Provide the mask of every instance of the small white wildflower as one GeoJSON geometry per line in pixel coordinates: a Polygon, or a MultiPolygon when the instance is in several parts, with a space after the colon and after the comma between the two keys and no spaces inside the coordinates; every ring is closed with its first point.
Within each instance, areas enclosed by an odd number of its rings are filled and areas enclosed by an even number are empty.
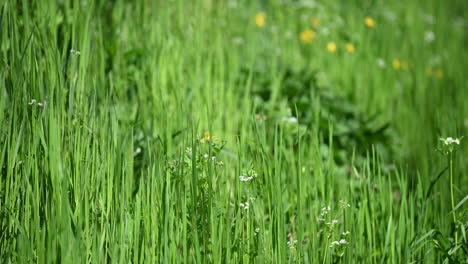
{"type": "Polygon", "coordinates": [[[270,29],[271,33],[276,34],[278,31],[278,26],[273,25],[273,27],[272,25],[270,29]]]}
{"type": "Polygon", "coordinates": [[[249,209],[250,207],[249,208],[249,203],[247,202],[243,203],[240,203],[240,207],[245,210],[249,209]]]}
{"type": "Polygon", "coordinates": [[[347,206],[348,208],[351,207],[350,204],[343,200],[340,200],[339,203],[340,208],[345,209],[347,206]]]}
{"type": "Polygon", "coordinates": [[[136,156],[141,153],[141,148],[139,147],[134,151],[133,155],[136,156]]]}
{"type": "Polygon", "coordinates": [[[283,122],[285,122],[293,124],[298,122],[297,118],[295,117],[283,117],[283,122]]]}
{"type": "Polygon", "coordinates": [[[332,248],[335,246],[339,246],[340,245],[339,241],[335,241],[331,242],[331,243],[329,247],[332,248]]]}
{"type": "Polygon", "coordinates": [[[205,157],[205,159],[209,157],[209,155],[208,154],[204,154],[203,157],[204,159],[205,157]]]}
{"type": "Polygon", "coordinates": [[[244,39],[241,37],[234,37],[232,40],[233,43],[237,45],[242,45],[244,43],[244,39]]]}
{"type": "Polygon", "coordinates": [[[260,232],[260,228],[257,227],[254,231],[255,233],[259,233],[260,232]]]}
{"type": "Polygon", "coordinates": [[[450,145],[455,144],[460,145],[460,139],[456,138],[455,139],[451,137],[446,137],[448,138],[440,138],[441,141],[446,145],[450,145]]]}
{"type": "Polygon", "coordinates": [[[305,8],[308,8],[313,9],[318,7],[318,6],[317,2],[316,2],[312,0],[304,0],[299,2],[299,5],[305,8]]]}
{"type": "Polygon", "coordinates": [[[430,43],[434,41],[435,39],[435,33],[431,31],[426,31],[424,34],[424,40],[426,43],[430,43]]]}
{"type": "Polygon", "coordinates": [[[348,231],[344,232],[343,231],[342,235],[346,236],[350,234],[350,232],[348,231]]]}
{"type": "Polygon", "coordinates": [[[326,36],[330,34],[330,29],[326,27],[323,27],[319,29],[319,31],[321,35],[325,35],[326,36]]]}
{"type": "Polygon", "coordinates": [[[321,211],[320,215],[323,216],[327,215],[330,210],[331,212],[331,207],[329,206],[325,207],[324,206],[321,210],[321,211]]]}
{"type": "Polygon", "coordinates": [[[240,175],[239,178],[240,181],[246,182],[250,180],[250,178],[243,175],[240,175]]]}
{"type": "Polygon", "coordinates": [[[245,176],[246,175],[241,175],[239,176],[239,180],[245,182],[252,180],[252,179],[257,177],[257,176],[256,172],[252,171],[248,173],[251,175],[245,176]]]}
{"type": "Polygon", "coordinates": [[[32,105],[36,103],[37,101],[34,99],[33,98],[29,104],[30,105],[32,105]]]}
{"type": "Polygon", "coordinates": [[[213,155],[211,158],[212,161],[215,161],[216,159],[215,155],[214,157],[213,155]]]}
{"type": "Polygon", "coordinates": [[[234,9],[238,7],[238,5],[236,1],[229,1],[227,5],[228,7],[229,8],[234,9]]]}
{"type": "Polygon", "coordinates": [[[299,240],[292,239],[292,238],[291,236],[291,240],[287,241],[287,244],[289,248],[293,250],[294,248],[295,250],[296,245],[298,241],[299,240]]]}
{"type": "Polygon", "coordinates": [[[338,223],[340,221],[336,220],[332,220],[332,221],[325,224],[329,225],[333,225],[338,223]]]}
{"type": "Polygon", "coordinates": [[[396,16],[392,11],[388,10],[386,10],[383,14],[386,19],[392,22],[396,20],[396,16]]]}
{"type": "Polygon", "coordinates": [[[73,49],[71,49],[70,52],[74,54],[79,55],[81,54],[80,51],[73,49]]]}
{"type": "Polygon", "coordinates": [[[348,244],[348,242],[344,239],[340,239],[339,242],[339,244],[348,244]]]}
{"type": "Polygon", "coordinates": [[[382,58],[378,58],[377,60],[377,64],[380,68],[384,68],[386,67],[386,63],[385,62],[382,58]]]}

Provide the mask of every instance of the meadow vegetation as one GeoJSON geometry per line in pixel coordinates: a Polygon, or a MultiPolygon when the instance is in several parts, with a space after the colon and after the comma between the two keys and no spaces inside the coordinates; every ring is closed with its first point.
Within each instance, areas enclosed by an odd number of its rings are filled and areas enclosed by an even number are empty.
{"type": "Polygon", "coordinates": [[[467,63],[468,1],[394,1],[362,0],[330,1],[166,0],[144,1],[3,0],[0,5],[0,263],[468,263],[468,138],[468,93],[467,63]]]}

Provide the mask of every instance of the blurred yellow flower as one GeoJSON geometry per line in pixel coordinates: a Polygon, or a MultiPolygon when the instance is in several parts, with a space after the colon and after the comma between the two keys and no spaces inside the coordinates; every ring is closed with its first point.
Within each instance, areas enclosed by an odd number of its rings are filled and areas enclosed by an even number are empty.
{"type": "Polygon", "coordinates": [[[264,120],[265,122],[268,118],[266,115],[256,114],[256,118],[261,124],[264,120]]]}
{"type": "Polygon", "coordinates": [[[306,29],[300,33],[300,39],[305,43],[309,43],[314,39],[316,34],[313,30],[309,29],[306,29]]]}
{"type": "Polygon", "coordinates": [[[393,58],[392,65],[395,70],[399,70],[401,67],[401,63],[399,59],[397,58],[395,58],[394,60],[393,58]]]}
{"type": "Polygon", "coordinates": [[[349,53],[353,53],[355,50],[355,46],[351,43],[347,43],[345,46],[347,52],[349,53]]]}
{"type": "Polygon", "coordinates": [[[264,12],[260,12],[255,15],[255,24],[259,27],[263,27],[265,24],[266,18],[266,14],[264,12]]]}
{"type": "Polygon", "coordinates": [[[327,50],[332,53],[336,51],[337,47],[335,43],[333,42],[329,42],[327,45],[327,50]]]}
{"type": "Polygon", "coordinates": [[[208,132],[208,131],[204,133],[204,136],[206,136],[199,141],[202,143],[209,142],[211,139],[212,138],[210,132],[208,132]]]}
{"type": "Polygon", "coordinates": [[[442,79],[444,75],[444,73],[442,69],[435,69],[437,70],[433,70],[435,71],[433,72],[435,76],[439,79],[442,79]]]}
{"type": "Polygon", "coordinates": [[[406,60],[402,60],[400,61],[401,67],[403,70],[408,70],[409,66],[407,61],[406,60]]]}
{"type": "Polygon", "coordinates": [[[371,17],[367,16],[364,21],[367,27],[374,27],[375,25],[375,20],[371,17]]]}
{"type": "Polygon", "coordinates": [[[315,16],[311,18],[311,23],[313,27],[318,27],[320,24],[321,23],[320,18],[319,18],[315,16]]]}
{"type": "Polygon", "coordinates": [[[427,75],[430,76],[434,76],[438,79],[442,79],[444,75],[444,73],[442,69],[433,69],[432,67],[428,67],[426,71],[427,75]]]}

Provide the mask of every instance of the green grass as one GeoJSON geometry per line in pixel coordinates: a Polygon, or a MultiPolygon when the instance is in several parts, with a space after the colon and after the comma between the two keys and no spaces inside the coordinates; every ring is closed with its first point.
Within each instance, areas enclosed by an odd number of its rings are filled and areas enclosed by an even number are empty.
{"type": "Polygon", "coordinates": [[[0,6],[0,263],[468,263],[468,202],[468,148],[464,138],[455,153],[445,156],[436,149],[441,146],[440,137],[468,137],[467,26],[467,1],[327,1],[99,1],[28,1],[4,0],[0,6]],[[298,34],[309,27],[317,33],[311,43],[302,43],[298,34]],[[253,19],[258,12],[266,12],[265,26],[257,27],[253,19]],[[376,22],[375,28],[366,27],[363,19],[370,15],[376,22]],[[409,65],[397,69],[391,66],[394,58],[409,65]],[[328,42],[337,44],[337,52],[327,52],[328,42]],[[432,43],[424,40],[428,31],[436,35],[432,43]],[[346,42],[356,46],[352,54],[345,50],[346,42]],[[331,247],[332,242],[346,239],[347,244],[331,247]],[[317,27],[311,25],[312,16],[321,19],[317,27]],[[378,66],[378,59],[385,61],[386,67],[378,66]],[[241,182],[240,175],[253,179],[241,182]]]}

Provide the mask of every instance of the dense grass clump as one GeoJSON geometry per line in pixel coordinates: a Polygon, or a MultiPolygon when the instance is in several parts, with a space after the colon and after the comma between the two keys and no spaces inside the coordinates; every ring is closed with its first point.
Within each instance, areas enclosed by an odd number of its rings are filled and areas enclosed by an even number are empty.
{"type": "Polygon", "coordinates": [[[468,150],[466,139],[468,129],[467,28],[467,1],[296,1],[290,0],[250,1],[239,0],[101,1],[4,0],[0,8],[0,263],[468,263],[468,150]]]}

